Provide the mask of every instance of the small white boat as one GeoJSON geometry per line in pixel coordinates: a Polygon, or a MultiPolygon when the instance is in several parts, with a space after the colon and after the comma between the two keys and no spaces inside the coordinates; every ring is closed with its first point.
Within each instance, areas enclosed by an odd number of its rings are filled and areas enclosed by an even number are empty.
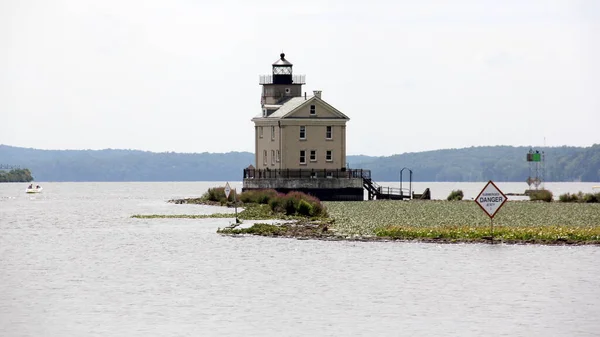
{"type": "Polygon", "coordinates": [[[41,186],[37,185],[36,187],[30,186],[27,188],[25,192],[29,194],[34,193],[38,193],[42,192],[43,188],[41,186]]]}

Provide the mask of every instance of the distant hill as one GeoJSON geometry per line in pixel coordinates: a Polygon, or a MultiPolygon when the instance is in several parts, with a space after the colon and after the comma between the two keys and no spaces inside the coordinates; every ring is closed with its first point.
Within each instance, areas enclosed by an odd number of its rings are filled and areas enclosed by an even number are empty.
{"type": "MultiPolygon", "coordinates": [[[[242,169],[254,163],[254,154],[247,152],[209,153],[158,153],[135,150],[43,150],[0,145],[0,164],[8,164],[30,169],[36,181],[221,181],[242,179],[242,169]]],[[[400,154],[386,157],[376,157],[363,155],[346,157],[350,168],[360,168],[371,169],[373,178],[378,181],[398,181],[400,169],[404,167],[412,168],[414,181],[486,181],[491,179],[495,181],[524,181],[529,175],[529,166],[525,159],[528,147],[495,146],[491,147],[475,147],[400,154]]],[[[600,143],[589,147],[554,147],[544,148],[546,156],[545,181],[600,181],[600,143]]]]}

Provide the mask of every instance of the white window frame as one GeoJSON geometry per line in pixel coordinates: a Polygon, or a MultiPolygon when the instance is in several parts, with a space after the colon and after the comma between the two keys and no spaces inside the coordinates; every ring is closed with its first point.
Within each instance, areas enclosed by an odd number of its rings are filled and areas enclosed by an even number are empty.
{"type": "Polygon", "coordinates": [[[275,139],[275,126],[271,126],[271,140],[274,141],[275,139]]]}
{"type": "Polygon", "coordinates": [[[280,162],[280,157],[281,159],[280,154],[280,150],[278,149],[276,153],[276,162],[280,162]]]}
{"type": "Polygon", "coordinates": [[[302,140],[306,140],[306,126],[300,126],[299,139],[302,140]]]}
{"type": "Polygon", "coordinates": [[[300,150],[300,159],[299,157],[300,163],[301,165],[305,165],[307,164],[306,159],[306,150],[300,150]]]}
{"type": "Polygon", "coordinates": [[[268,155],[267,150],[263,150],[263,165],[266,166],[268,162],[267,153],[268,155]]]}
{"type": "Polygon", "coordinates": [[[316,105],[312,104],[314,105],[310,105],[310,114],[311,116],[315,116],[316,114],[316,105]]]}
{"type": "Polygon", "coordinates": [[[275,165],[275,150],[271,150],[271,165],[275,165]]]}
{"type": "Polygon", "coordinates": [[[333,151],[331,150],[327,150],[326,153],[326,161],[328,162],[332,162],[333,160],[333,151]]]}
{"type": "Polygon", "coordinates": [[[331,140],[333,139],[332,135],[333,137],[333,126],[326,126],[326,138],[327,140],[331,140]]]}
{"type": "Polygon", "coordinates": [[[261,126],[259,126],[259,138],[263,138],[263,127],[261,126]]]}
{"type": "Polygon", "coordinates": [[[310,153],[309,160],[312,162],[317,162],[317,150],[310,150],[309,155],[310,153]]]}

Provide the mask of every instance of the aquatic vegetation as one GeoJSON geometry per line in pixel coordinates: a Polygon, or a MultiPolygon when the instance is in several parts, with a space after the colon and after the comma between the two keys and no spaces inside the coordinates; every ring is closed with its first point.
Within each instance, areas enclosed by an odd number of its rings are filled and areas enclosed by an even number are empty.
{"type": "MultiPolygon", "coordinates": [[[[352,202],[324,202],[318,204],[327,209],[331,218],[319,217],[307,217],[311,212],[313,205],[301,198],[292,195],[288,199],[278,198],[270,200],[269,204],[249,204],[238,214],[238,218],[244,220],[264,220],[271,219],[300,220],[292,224],[275,225],[271,224],[256,224],[249,228],[227,228],[217,230],[222,234],[249,234],[253,235],[327,239],[396,240],[416,240],[442,242],[482,242],[489,241],[491,237],[489,217],[472,201],[395,201],[391,200],[352,202]],[[286,212],[273,212],[273,201],[277,199],[277,209],[293,208],[295,215],[286,215],[286,212]]],[[[494,240],[509,243],[578,244],[600,244],[600,203],[545,203],[522,201],[508,201],[494,219],[494,240]]],[[[134,218],[234,218],[233,212],[207,215],[135,215],[134,218]]]]}
{"type": "MultiPolygon", "coordinates": [[[[514,242],[537,243],[585,243],[600,244],[600,226],[573,226],[569,227],[559,226],[494,226],[493,232],[494,240],[512,243],[514,242]]],[[[441,226],[425,227],[403,226],[390,226],[376,231],[376,235],[380,236],[406,240],[416,240],[431,239],[455,241],[480,241],[489,240],[491,236],[490,226],[441,226]]]]}
{"type": "MultiPolygon", "coordinates": [[[[448,202],[444,201],[393,201],[383,200],[381,201],[349,202],[324,202],[331,217],[335,222],[335,230],[340,233],[358,235],[377,235],[383,229],[395,226],[415,228],[449,228],[480,227],[490,229],[490,220],[473,201],[448,202]]],[[[494,218],[494,228],[503,226],[512,227],[535,227],[544,226],[567,227],[571,226],[578,229],[590,227],[600,227],[600,204],[587,204],[539,203],[523,201],[508,201],[494,218]]]]}

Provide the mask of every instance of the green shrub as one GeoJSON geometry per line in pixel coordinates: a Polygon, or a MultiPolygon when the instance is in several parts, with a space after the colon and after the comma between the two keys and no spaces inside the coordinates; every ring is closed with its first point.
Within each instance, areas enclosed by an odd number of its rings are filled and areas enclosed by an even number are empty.
{"type": "Polygon", "coordinates": [[[271,209],[274,213],[284,213],[283,200],[281,197],[275,197],[269,201],[269,205],[271,209]]]}
{"type": "Polygon", "coordinates": [[[574,194],[566,193],[559,196],[559,200],[562,202],[569,202],[590,203],[599,203],[600,201],[600,192],[598,193],[587,193],[585,194],[581,191],[576,194],[574,194]]]}
{"type": "Polygon", "coordinates": [[[559,196],[559,201],[562,202],[579,202],[580,200],[580,198],[578,198],[578,194],[564,193],[559,196]]]}
{"type": "Polygon", "coordinates": [[[282,198],[282,205],[286,215],[293,215],[296,213],[297,205],[298,201],[291,197],[286,196],[282,198]]]}
{"type": "Polygon", "coordinates": [[[318,217],[327,216],[326,210],[319,199],[301,192],[293,191],[286,194],[278,194],[274,197],[270,199],[268,203],[272,211],[276,213],[283,213],[289,216],[298,215],[305,216],[318,217]]]}
{"type": "Polygon", "coordinates": [[[600,202],[600,193],[592,194],[593,193],[588,193],[583,196],[583,202],[588,203],[596,203],[600,202]]]}
{"type": "Polygon", "coordinates": [[[210,188],[203,194],[202,198],[206,200],[211,201],[219,202],[225,199],[226,199],[224,191],[224,187],[217,187],[215,188],[210,188]]]}
{"type": "MultiPolygon", "coordinates": [[[[289,216],[299,215],[309,217],[323,217],[328,216],[325,208],[319,199],[301,192],[293,191],[286,194],[282,194],[270,189],[264,190],[251,190],[243,192],[238,196],[238,200],[248,205],[255,204],[261,204],[268,205],[273,213],[283,213],[289,216]]],[[[223,204],[233,200],[233,193],[230,194],[229,200],[225,199],[224,187],[219,187],[215,188],[211,188],[202,196],[202,200],[214,201],[223,204]]]]}
{"type": "Polygon", "coordinates": [[[463,191],[461,190],[453,190],[449,195],[447,198],[448,201],[458,200],[462,200],[464,196],[463,191]]]}
{"type": "Polygon", "coordinates": [[[540,201],[551,202],[553,199],[553,195],[551,191],[547,190],[537,190],[535,191],[531,191],[529,195],[531,201],[540,201]]]}
{"type": "Polygon", "coordinates": [[[312,206],[305,200],[300,200],[298,204],[297,212],[299,215],[306,216],[310,216],[312,212],[312,206]]]}
{"type": "Polygon", "coordinates": [[[251,190],[245,191],[239,195],[239,199],[244,203],[269,204],[272,199],[277,198],[278,194],[275,190],[269,189],[264,190],[251,190]]]}
{"type": "Polygon", "coordinates": [[[253,203],[255,199],[255,197],[256,191],[252,190],[242,192],[239,196],[239,200],[243,203],[253,203]]]}
{"type": "Polygon", "coordinates": [[[310,216],[315,217],[326,217],[328,216],[324,206],[323,205],[320,201],[321,200],[316,199],[316,202],[312,203],[311,206],[311,212],[310,216]]]}

